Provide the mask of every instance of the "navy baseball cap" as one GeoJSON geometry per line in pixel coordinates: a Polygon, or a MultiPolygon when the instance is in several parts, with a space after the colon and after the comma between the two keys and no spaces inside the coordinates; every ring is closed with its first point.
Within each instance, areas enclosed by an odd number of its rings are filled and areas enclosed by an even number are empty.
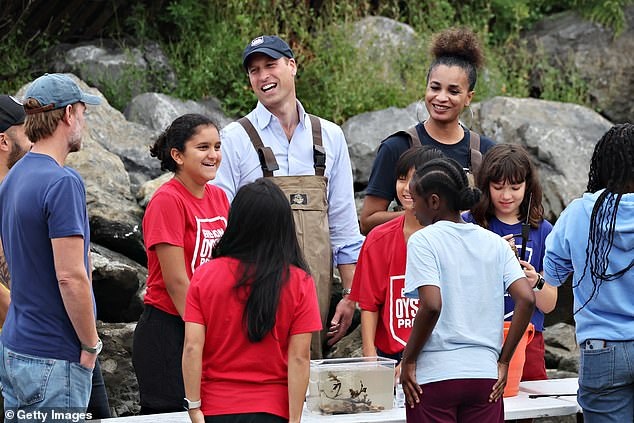
{"type": "Polygon", "coordinates": [[[11,96],[7,95],[0,95],[0,132],[4,132],[12,126],[23,124],[26,116],[23,106],[18,100],[11,96]]]}
{"type": "Polygon", "coordinates": [[[102,102],[100,97],[83,92],[75,81],[68,76],[63,74],[50,74],[46,73],[31,83],[26,92],[24,99],[33,98],[40,103],[42,107],[26,110],[26,114],[33,114],[56,109],[62,108],[74,103],[81,102],[92,105],[98,105],[102,102]]]}
{"type": "Polygon", "coordinates": [[[248,57],[255,53],[262,53],[274,59],[278,59],[282,57],[294,58],[293,52],[287,43],[277,36],[264,35],[253,39],[245,48],[243,54],[243,65],[246,70],[248,57]]]}

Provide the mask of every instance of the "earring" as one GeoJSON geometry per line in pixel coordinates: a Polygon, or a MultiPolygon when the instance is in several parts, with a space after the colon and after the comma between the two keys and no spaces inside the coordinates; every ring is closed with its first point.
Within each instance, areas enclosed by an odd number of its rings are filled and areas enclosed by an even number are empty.
{"type": "Polygon", "coordinates": [[[419,123],[423,123],[423,121],[419,115],[421,113],[424,106],[424,101],[425,100],[421,99],[417,102],[416,107],[416,121],[419,123]]]}
{"type": "Polygon", "coordinates": [[[470,123],[469,128],[473,128],[474,115],[473,111],[469,105],[464,106],[469,110],[470,114],[470,123]]]}

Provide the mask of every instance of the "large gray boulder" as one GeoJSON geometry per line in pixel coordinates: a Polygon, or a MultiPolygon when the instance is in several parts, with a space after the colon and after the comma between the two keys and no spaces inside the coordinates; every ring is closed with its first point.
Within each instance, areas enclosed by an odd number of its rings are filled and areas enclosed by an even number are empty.
{"type": "Polygon", "coordinates": [[[176,76],[160,46],[155,41],[136,46],[125,46],[111,40],[104,39],[75,45],[64,44],[54,47],[47,54],[51,61],[50,67],[56,72],[73,73],[103,91],[108,91],[120,97],[117,101],[127,98],[131,98],[141,92],[167,90],[175,88],[177,84],[176,76]]]}
{"type": "Polygon", "coordinates": [[[352,39],[355,40],[354,44],[356,48],[371,47],[376,52],[387,52],[395,50],[411,48],[418,40],[418,36],[415,30],[410,26],[392,19],[380,16],[367,16],[354,23],[352,35],[352,39]]]}
{"type": "Polygon", "coordinates": [[[532,99],[523,99],[504,97],[497,97],[471,106],[474,112],[476,129],[499,143],[512,143],[522,145],[528,149],[538,166],[540,178],[543,188],[543,203],[547,219],[554,221],[571,200],[582,195],[587,184],[590,159],[595,145],[602,135],[611,127],[611,123],[593,110],[579,105],[532,99]]]}
{"type": "Polygon", "coordinates": [[[220,125],[220,129],[232,121],[222,111],[218,100],[214,98],[197,102],[190,100],[185,101],[160,93],[143,93],[133,98],[124,111],[126,118],[132,122],[136,122],[153,129],[157,131],[163,131],[170,125],[173,120],[182,115],[189,113],[194,113],[201,114],[210,118],[220,125]]]}
{"type": "Polygon", "coordinates": [[[546,367],[550,369],[556,369],[560,372],[566,372],[578,374],[580,353],[575,334],[575,326],[564,323],[556,323],[558,324],[546,327],[543,332],[545,347],[545,356],[546,367]]]}
{"type": "Polygon", "coordinates": [[[389,18],[378,16],[368,16],[353,23],[352,30],[348,36],[350,42],[357,52],[357,60],[369,61],[371,66],[379,66],[378,70],[382,79],[386,84],[395,83],[406,87],[401,72],[403,62],[409,62],[408,58],[425,54],[421,46],[420,40],[414,29],[408,25],[389,18]]]}
{"type": "Polygon", "coordinates": [[[134,261],[122,255],[97,244],[91,244],[93,270],[92,274],[93,290],[97,304],[98,318],[105,322],[130,322],[138,320],[143,310],[143,296],[145,292],[145,284],[147,277],[147,269],[134,261]]]}
{"type": "MultiPolygon", "coordinates": [[[[121,159],[130,178],[131,192],[135,192],[143,183],[160,175],[161,173],[159,160],[150,156],[150,148],[158,136],[158,132],[146,126],[126,120],[123,114],[111,106],[105,100],[101,105],[87,108],[90,112],[86,120],[90,136],[108,151],[115,154],[121,159]]],[[[83,89],[88,88],[84,83],[79,82],[83,89]]]]}
{"type": "Polygon", "coordinates": [[[141,229],[142,210],[136,202],[130,191],[130,180],[122,162],[119,157],[109,152],[89,136],[85,136],[83,141],[82,150],[69,156],[65,164],[75,169],[81,174],[86,186],[87,205],[91,229],[91,240],[108,248],[123,254],[142,264],[146,263],[146,258],[141,229]]]}
{"type": "Polygon", "coordinates": [[[388,136],[397,131],[405,129],[428,117],[427,111],[422,103],[416,102],[405,108],[391,107],[383,110],[368,112],[352,117],[343,124],[342,128],[345,135],[352,164],[354,182],[363,186],[367,185],[370,173],[380,142],[388,136]]]}
{"type": "MultiPolygon", "coordinates": [[[[613,122],[631,122],[634,117],[634,104],[631,100],[634,96],[634,4],[624,8],[627,21],[625,30],[616,38],[613,31],[598,24],[590,22],[574,12],[566,12],[551,16],[536,24],[535,28],[523,35],[532,42],[528,44],[536,51],[542,51],[556,66],[563,67],[574,66],[579,75],[588,83],[593,106],[613,122]]],[[[535,78],[538,86],[540,78],[535,78]]]]}
{"type": "Polygon", "coordinates": [[[139,391],[138,384],[132,362],[132,343],[136,323],[109,323],[97,322],[97,331],[103,342],[103,349],[99,356],[101,367],[113,417],[136,415],[140,412],[139,391]]]}

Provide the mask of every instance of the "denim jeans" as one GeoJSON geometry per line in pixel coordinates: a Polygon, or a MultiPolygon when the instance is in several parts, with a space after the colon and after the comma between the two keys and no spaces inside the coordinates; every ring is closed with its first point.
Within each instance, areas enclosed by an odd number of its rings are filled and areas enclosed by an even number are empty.
{"type": "MultiPolygon", "coordinates": [[[[91,391],[92,369],[85,368],[78,363],[55,359],[45,358],[17,353],[7,348],[0,341],[0,347],[2,358],[0,365],[0,380],[4,399],[5,415],[8,410],[29,412],[50,409],[78,413],[85,411],[89,401],[91,391]]],[[[5,419],[5,423],[18,421],[5,419]]]]}
{"type": "Polygon", "coordinates": [[[585,422],[590,423],[619,422],[634,422],[634,341],[605,341],[605,345],[600,341],[591,347],[586,341],[581,346],[581,351],[578,401],[583,410],[585,422]]]}

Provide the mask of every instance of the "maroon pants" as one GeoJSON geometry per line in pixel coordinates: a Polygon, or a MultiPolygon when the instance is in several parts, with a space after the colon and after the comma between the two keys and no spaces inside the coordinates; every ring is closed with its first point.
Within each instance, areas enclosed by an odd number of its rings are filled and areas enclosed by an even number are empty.
{"type": "Polygon", "coordinates": [[[496,379],[458,379],[453,380],[442,381],[421,385],[423,392],[419,403],[413,409],[406,404],[406,415],[408,423],[502,423],[504,419],[503,399],[501,398],[496,402],[490,403],[488,399],[496,379]]]}

